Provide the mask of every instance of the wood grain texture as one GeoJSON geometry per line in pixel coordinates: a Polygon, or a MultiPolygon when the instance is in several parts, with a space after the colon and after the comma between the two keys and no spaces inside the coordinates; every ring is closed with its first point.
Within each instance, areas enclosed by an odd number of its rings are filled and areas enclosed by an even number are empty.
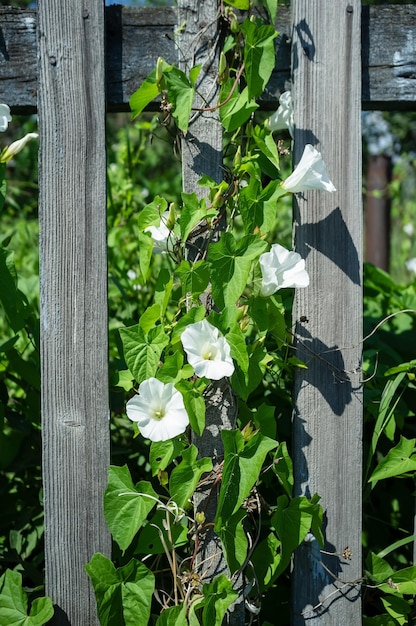
{"type": "MultiPolygon", "coordinates": [[[[197,446],[199,457],[212,458],[213,472],[211,479],[207,480],[197,490],[194,496],[194,512],[204,512],[205,517],[204,528],[198,533],[198,545],[195,562],[197,573],[203,577],[204,582],[209,582],[221,574],[229,575],[224,553],[219,536],[213,530],[217,508],[220,481],[216,480],[220,475],[224,458],[224,449],[221,434],[221,430],[236,428],[237,402],[228,380],[224,378],[219,381],[212,381],[204,393],[206,408],[206,427],[201,437],[192,436],[192,442],[197,446]]],[[[178,0],[178,23],[185,26],[178,37],[179,65],[186,72],[198,63],[202,66],[196,87],[197,95],[194,102],[195,109],[215,107],[218,101],[219,87],[217,80],[221,36],[218,19],[219,1],[201,3],[194,0],[178,0]]],[[[198,185],[198,181],[204,173],[220,183],[224,176],[222,165],[222,130],[218,110],[193,112],[187,134],[181,137],[183,188],[186,193],[196,193],[198,197],[207,196],[209,190],[198,185]]],[[[213,233],[207,230],[205,235],[189,239],[187,243],[187,258],[193,262],[204,257],[210,240],[218,240],[226,226],[225,219],[218,223],[213,233]]],[[[234,587],[240,596],[227,613],[223,622],[224,626],[244,626],[245,614],[242,575],[234,578],[234,587]]],[[[210,293],[201,296],[208,314],[212,309],[210,293]]]]}
{"type": "Polygon", "coordinates": [[[103,0],[40,0],[39,5],[39,74],[42,87],[39,91],[40,179],[40,240],[43,473],[45,516],[46,590],[56,606],[56,616],[52,624],[98,625],[94,594],[83,567],[97,550],[109,557],[111,544],[103,513],[103,493],[106,486],[110,452],[109,431],[107,320],[105,98],[104,91],[104,9],[103,0]]]}
{"type": "MultiPolygon", "coordinates": [[[[362,10],[362,108],[385,109],[405,109],[414,110],[416,98],[416,72],[415,68],[416,48],[415,26],[416,22],[416,6],[412,5],[364,6],[362,10]]],[[[158,9],[124,7],[117,5],[106,7],[106,53],[107,109],[115,111],[128,111],[128,100],[155,65],[158,56],[162,56],[169,62],[177,62],[177,53],[173,41],[177,18],[175,10],[170,8],[158,9]]],[[[0,95],[17,113],[32,112],[36,111],[37,77],[36,10],[0,7],[0,95]]],[[[291,34],[290,7],[279,6],[276,27],[279,32],[276,48],[276,67],[262,101],[263,108],[275,109],[280,93],[290,87],[290,50],[291,34]]]]}
{"type": "Polygon", "coordinates": [[[293,0],[293,93],[295,113],[294,163],[299,162],[305,143],[311,143],[322,153],[330,177],[338,191],[334,193],[319,191],[298,194],[295,206],[295,233],[296,249],[305,260],[310,277],[310,287],[296,290],[293,313],[294,319],[296,356],[307,364],[308,369],[298,371],[295,381],[293,431],[293,447],[296,495],[320,495],[325,514],[326,551],[335,555],[322,554],[316,540],[311,536],[298,549],[295,559],[292,607],[294,625],[347,626],[361,624],[360,585],[342,583],[361,579],[362,390],[360,380],[362,325],[362,234],[360,90],[360,0],[293,0]],[[351,561],[341,556],[347,545],[351,551],[351,561]]]}

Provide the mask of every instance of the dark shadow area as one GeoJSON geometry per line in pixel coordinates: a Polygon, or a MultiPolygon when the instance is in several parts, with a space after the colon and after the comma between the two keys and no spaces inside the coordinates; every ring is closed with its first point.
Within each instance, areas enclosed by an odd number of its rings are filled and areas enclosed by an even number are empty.
{"type": "MultiPolygon", "coordinates": [[[[310,61],[314,61],[316,49],[314,39],[311,31],[305,19],[301,19],[293,28],[296,33],[297,33],[302,52],[310,61]]],[[[296,71],[299,65],[299,50],[298,46],[293,46],[292,72],[296,71]]]]}
{"type": "Polygon", "coordinates": [[[347,373],[345,371],[345,365],[341,351],[338,346],[328,346],[318,339],[311,336],[305,327],[298,323],[296,331],[297,344],[297,356],[307,364],[312,360],[316,360],[315,366],[304,370],[302,378],[302,384],[307,385],[309,384],[317,388],[323,396],[335,415],[341,416],[345,409],[346,405],[350,403],[352,398],[352,385],[347,373]]]}
{"type": "Polygon", "coordinates": [[[296,241],[296,248],[302,258],[307,258],[311,248],[318,250],[329,259],[347,275],[354,284],[361,285],[361,280],[359,256],[356,247],[346,224],[343,218],[340,208],[336,207],[327,217],[316,223],[299,224],[297,228],[296,241]]]}

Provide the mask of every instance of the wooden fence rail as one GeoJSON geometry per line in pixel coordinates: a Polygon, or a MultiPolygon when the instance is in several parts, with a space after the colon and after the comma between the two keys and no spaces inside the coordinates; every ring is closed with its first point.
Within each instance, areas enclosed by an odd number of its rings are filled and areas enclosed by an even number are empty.
{"type": "MultiPolygon", "coordinates": [[[[416,6],[412,5],[363,6],[362,11],[362,109],[413,109],[416,98],[416,70],[415,55],[416,6]]],[[[125,7],[116,5],[105,8],[106,38],[106,49],[105,58],[107,111],[128,111],[128,99],[154,67],[158,56],[162,56],[169,62],[177,61],[177,53],[174,46],[173,39],[177,18],[175,10],[170,8],[159,9],[125,7]]],[[[37,14],[36,10],[0,7],[0,94],[7,94],[9,104],[17,114],[35,112],[37,105],[38,71],[36,30],[37,14]]],[[[279,32],[276,51],[276,70],[270,82],[263,105],[267,109],[275,108],[279,93],[290,85],[291,49],[291,15],[289,6],[279,6],[276,27],[279,32]]]]}
{"type": "MultiPolygon", "coordinates": [[[[105,111],[127,111],[129,98],[162,55],[168,62],[178,61],[172,37],[179,18],[173,9],[134,9],[117,6],[104,9],[103,0],[38,0],[38,11],[0,8],[0,100],[8,103],[15,113],[39,113],[40,139],[40,216],[42,369],[46,566],[47,592],[58,606],[54,624],[97,625],[94,596],[82,567],[95,551],[110,553],[110,539],[103,519],[102,498],[109,460],[107,348],[105,141],[105,111]]],[[[360,574],[360,499],[361,495],[359,369],[361,302],[361,197],[360,108],[412,109],[416,100],[416,6],[360,7],[358,0],[292,0],[292,8],[278,7],[276,69],[261,106],[275,110],[279,94],[292,85],[296,107],[296,160],[306,140],[320,147],[338,190],[336,196],[323,200],[312,193],[299,200],[296,210],[296,240],[301,253],[308,253],[314,290],[296,298],[295,318],[299,349],[305,351],[305,359],[318,354],[307,374],[297,379],[294,426],[299,448],[295,454],[298,493],[321,492],[325,507],[332,506],[327,516],[328,540],[337,551],[351,545],[355,553],[353,567],[337,570],[341,578],[355,579],[360,574]],[[306,328],[299,325],[300,317],[310,319],[306,328]]],[[[294,624],[359,626],[360,608],[356,599],[340,593],[337,601],[310,615],[305,609],[325,599],[327,580],[316,568],[309,576],[310,554],[300,554],[295,572],[294,624]]]]}

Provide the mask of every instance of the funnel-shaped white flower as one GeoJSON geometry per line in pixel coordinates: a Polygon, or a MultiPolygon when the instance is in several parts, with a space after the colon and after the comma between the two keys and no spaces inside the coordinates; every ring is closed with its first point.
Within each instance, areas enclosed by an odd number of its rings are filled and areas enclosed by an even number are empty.
{"type": "Polygon", "coordinates": [[[273,132],[279,130],[285,129],[287,128],[292,138],[294,137],[294,114],[292,100],[290,90],[282,94],[279,99],[279,108],[268,118],[267,123],[268,128],[273,132]]]}
{"type": "Polygon", "coordinates": [[[220,331],[206,320],[189,325],[184,331],[181,336],[181,340],[189,362],[192,366],[197,376],[202,377],[206,377],[212,380],[218,380],[222,378],[231,376],[234,371],[234,365],[230,353],[230,346],[220,331]]]}
{"type": "Polygon", "coordinates": [[[160,218],[160,226],[150,226],[145,228],[144,232],[148,232],[151,234],[153,241],[153,252],[158,253],[165,253],[172,250],[176,242],[176,238],[172,230],[168,228],[167,224],[169,217],[169,211],[165,211],[160,218]]]}
{"type": "Polygon", "coordinates": [[[305,268],[305,262],[298,253],[288,250],[279,244],[274,244],[269,252],[262,254],[259,259],[262,275],[262,283],[260,292],[264,296],[270,296],[280,289],[284,288],[305,287],[309,286],[309,276],[305,268]]]}
{"type": "Polygon", "coordinates": [[[416,258],[410,258],[405,264],[407,269],[411,272],[416,273],[416,258]]]}
{"type": "Polygon", "coordinates": [[[321,155],[311,144],[306,144],[303,154],[299,163],[291,175],[286,180],[281,183],[282,188],[288,192],[295,193],[313,189],[324,190],[335,193],[336,189],[327,174],[326,167],[321,155]]]}
{"type": "Polygon", "coordinates": [[[3,132],[7,130],[9,122],[11,122],[12,118],[10,113],[10,109],[8,105],[3,103],[0,103],[0,132],[3,132]]]}
{"type": "Polygon", "coordinates": [[[38,133],[28,133],[21,139],[14,142],[4,149],[0,154],[0,163],[6,163],[10,160],[23,149],[30,140],[38,138],[38,133]]]}
{"type": "Polygon", "coordinates": [[[142,436],[155,442],[168,440],[184,432],[189,424],[189,418],[185,408],[181,393],[175,389],[172,383],[165,384],[155,378],[151,378],[142,382],[139,386],[139,393],[128,401],[126,407],[127,416],[138,424],[142,436]]]}

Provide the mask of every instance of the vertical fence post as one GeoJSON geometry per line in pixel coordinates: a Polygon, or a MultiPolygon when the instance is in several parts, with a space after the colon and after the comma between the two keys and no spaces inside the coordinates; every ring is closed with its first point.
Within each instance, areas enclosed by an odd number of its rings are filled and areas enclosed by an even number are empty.
{"type": "Polygon", "coordinates": [[[306,624],[340,626],[361,624],[360,601],[361,554],[362,410],[361,383],[362,271],[361,130],[360,126],[361,92],[360,22],[361,4],[358,0],[292,0],[293,34],[292,65],[296,131],[294,158],[298,163],[306,143],[312,143],[322,154],[337,192],[332,194],[321,191],[298,194],[295,205],[295,239],[297,251],[305,258],[310,276],[310,287],[296,292],[294,307],[295,343],[297,356],[307,364],[307,370],[299,370],[295,383],[294,439],[295,487],[297,494],[320,495],[325,514],[326,551],[322,553],[312,535],[302,545],[295,556],[293,595],[293,624],[297,626],[306,624]]]}
{"type": "MultiPolygon", "coordinates": [[[[219,15],[219,1],[201,2],[197,0],[178,0],[178,23],[184,27],[178,39],[180,67],[186,72],[199,63],[202,67],[198,80],[195,108],[214,107],[217,103],[219,88],[217,80],[220,46],[219,15]]],[[[207,189],[198,185],[198,181],[204,173],[219,182],[223,179],[222,156],[222,130],[218,110],[194,113],[188,132],[182,139],[182,160],[183,190],[188,193],[196,193],[198,197],[207,196],[207,189]]],[[[211,382],[204,394],[206,406],[206,428],[201,437],[193,436],[193,442],[198,448],[200,457],[212,457],[214,473],[219,471],[224,457],[221,430],[235,428],[237,413],[236,399],[228,383],[224,380],[211,382]]],[[[194,497],[194,511],[204,511],[206,531],[200,539],[197,557],[198,574],[204,574],[204,581],[209,581],[228,570],[220,540],[213,529],[217,507],[218,489],[213,481],[204,481],[204,486],[198,489],[194,497]]],[[[246,620],[242,590],[242,578],[238,577],[234,585],[240,596],[224,618],[226,626],[242,626],[246,620]]],[[[192,263],[204,257],[209,239],[205,236],[192,237],[192,232],[188,242],[187,257],[192,263]]],[[[215,241],[225,229],[225,220],[220,220],[214,233],[206,234],[215,241]]],[[[211,309],[209,294],[202,295],[208,313],[211,309]]]]}
{"type": "Polygon", "coordinates": [[[39,64],[40,200],[42,428],[43,438],[43,472],[45,520],[46,588],[56,607],[53,624],[98,625],[93,591],[83,567],[95,551],[110,554],[110,537],[104,521],[102,499],[109,461],[109,419],[107,371],[106,198],[104,30],[104,0],[38,0],[39,64]]]}
{"type": "Polygon", "coordinates": [[[389,186],[392,176],[392,161],[391,157],[382,154],[368,156],[366,178],[367,178],[365,204],[365,260],[379,267],[388,272],[390,259],[390,214],[391,204],[389,190],[389,186]]]}

